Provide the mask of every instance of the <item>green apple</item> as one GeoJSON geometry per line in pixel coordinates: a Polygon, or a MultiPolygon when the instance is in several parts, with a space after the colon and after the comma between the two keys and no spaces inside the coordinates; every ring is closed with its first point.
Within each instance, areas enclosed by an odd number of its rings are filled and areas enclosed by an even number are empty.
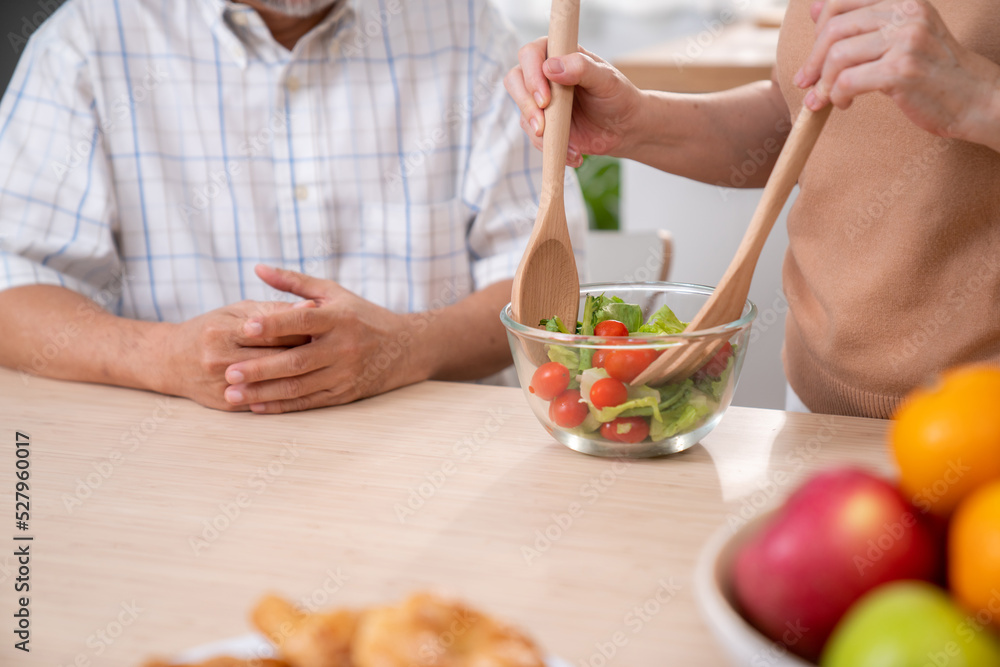
{"type": "Polygon", "coordinates": [[[926,582],[900,581],[881,586],[868,593],[855,604],[836,627],[822,655],[821,667],[997,667],[1000,663],[1000,641],[989,630],[978,625],[974,617],[963,613],[941,589],[926,582]]]}

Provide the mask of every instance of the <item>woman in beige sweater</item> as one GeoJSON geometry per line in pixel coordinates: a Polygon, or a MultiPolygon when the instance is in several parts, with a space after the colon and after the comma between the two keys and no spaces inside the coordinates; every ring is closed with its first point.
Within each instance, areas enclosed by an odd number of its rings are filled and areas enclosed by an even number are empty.
{"type": "Polygon", "coordinates": [[[674,174],[729,187],[762,187],[801,104],[817,109],[832,102],[836,108],[800,179],[800,192],[788,219],[789,244],[782,277],[789,303],[784,354],[785,369],[791,387],[812,411],[888,418],[906,392],[948,366],[969,362],[1000,363],[1000,63],[1000,28],[992,0],[792,0],[782,27],[775,78],[715,95],[679,95],[638,90],[607,63],[587,51],[545,61],[545,39],[526,45],[505,83],[522,110],[522,124],[538,147],[544,127],[543,109],[550,99],[548,81],[578,86],[567,163],[578,166],[583,154],[607,154],[637,160],[674,174]]]}

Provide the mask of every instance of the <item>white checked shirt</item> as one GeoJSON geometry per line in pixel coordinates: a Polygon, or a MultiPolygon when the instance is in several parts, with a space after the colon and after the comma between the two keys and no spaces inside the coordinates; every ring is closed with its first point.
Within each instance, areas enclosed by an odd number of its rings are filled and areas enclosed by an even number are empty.
{"type": "MultiPolygon", "coordinates": [[[[256,262],[281,266],[335,281],[364,298],[398,312],[438,308],[514,273],[537,210],[541,160],[519,128],[519,112],[502,87],[502,76],[516,59],[517,43],[506,23],[486,0],[344,0],[290,52],[275,42],[255,10],[223,0],[70,0],[32,38],[0,107],[0,289],[27,284],[59,284],[83,293],[124,317],[177,322],[240,300],[280,298],[252,273],[256,262]]],[[[568,176],[567,205],[576,248],[582,248],[585,215],[575,178],[568,176]]]]}

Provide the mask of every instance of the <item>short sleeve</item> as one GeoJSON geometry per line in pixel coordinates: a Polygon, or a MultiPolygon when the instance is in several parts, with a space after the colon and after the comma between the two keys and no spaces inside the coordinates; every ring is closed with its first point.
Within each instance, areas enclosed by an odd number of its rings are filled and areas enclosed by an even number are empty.
{"type": "MultiPolygon", "coordinates": [[[[518,45],[513,30],[490,4],[485,3],[479,14],[476,35],[476,70],[473,75],[484,101],[474,109],[472,148],[466,174],[463,196],[476,212],[469,234],[469,244],[473,259],[473,278],[476,290],[513,277],[527,244],[538,209],[542,169],[541,154],[531,143],[520,127],[520,111],[501,83],[507,70],[516,63],[518,45]]],[[[584,266],[584,244],[587,226],[587,215],[580,187],[573,170],[567,168],[565,188],[565,204],[568,224],[578,268],[584,266]]]]}
{"type": "Polygon", "coordinates": [[[89,32],[76,4],[72,1],[56,12],[30,40],[0,105],[0,290],[32,284],[61,285],[95,299],[101,290],[121,276],[121,264],[114,241],[113,202],[109,168],[89,72],[85,36],[89,32]]]}

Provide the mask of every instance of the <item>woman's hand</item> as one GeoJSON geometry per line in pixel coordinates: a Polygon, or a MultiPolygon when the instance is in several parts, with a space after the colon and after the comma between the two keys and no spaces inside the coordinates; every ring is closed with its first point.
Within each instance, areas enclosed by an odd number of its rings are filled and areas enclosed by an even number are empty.
{"type": "Polygon", "coordinates": [[[536,147],[541,150],[544,130],[544,110],[551,101],[550,82],[576,87],[567,161],[568,166],[579,167],[585,154],[625,156],[629,140],[642,104],[643,94],[617,70],[601,58],[581,48],[579,53],[546,59],[547,38],[541,38],[524,46],[519,53],[519,65],[511,69],[505,77],[504,85],[522,112],[521,125],[536,147]]]}
{"type": "MultiPolygon", "coordinates": [[[[927,0],[819,0],[810,7],[816,24],[817,38],[812,52],[794,79],[795,84],[803,88],[814,86],[803,101],[814,111],[830,103],[845,110],[858,95],[874,91],[885,92],[916,125],[936,135],[967,140],[1000,149],[1000,66],[962,46],[952,35],[935,9],[927,0]]],[[[982,16],[982,21],[993,21],[993,15],[982,16]]]]}

